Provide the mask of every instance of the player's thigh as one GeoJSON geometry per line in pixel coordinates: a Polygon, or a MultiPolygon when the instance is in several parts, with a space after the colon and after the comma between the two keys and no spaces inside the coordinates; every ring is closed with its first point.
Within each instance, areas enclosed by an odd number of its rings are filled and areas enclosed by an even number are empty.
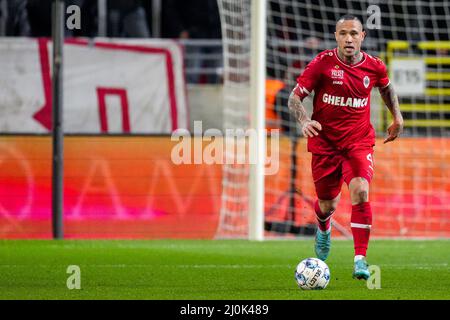
{"type": "Polygon", "coordinates": [[[366,148],[362,149],[359,149],[348,152],[344,159],[342,163],[342,172],[344,180],[349,187],[353,179],[352,190],[353,189],[353,185],[358,184],[359,179],[354,179],[355,178],[363,178],[369,185],[374,175],[374,165],[373,148],[366,148]]]}
{"type": "Polygon", "coordinates": [[[340,156],[326,155],[316,155],[312,154],[312,173],[314,181],[316,193],[319,199],[325,201],[330,201],[334,200],[339,196],[343,182],[344,182],[342,174],[342,165],[341,167],[342,160],[340,156]]]}

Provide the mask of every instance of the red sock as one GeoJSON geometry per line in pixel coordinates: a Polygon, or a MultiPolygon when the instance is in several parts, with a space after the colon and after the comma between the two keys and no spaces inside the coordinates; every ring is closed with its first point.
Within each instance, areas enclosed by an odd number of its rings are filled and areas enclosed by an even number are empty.
{"type": "Polygon", "coordinates": [[[318,222],[318,226],[321,231],[328,231],[330,228],[331,216],[334,211],[333,211],[329,213],[323,213],[320,208],[318,200],[316,200],[315,205],[315,209],[316,217],[318,222]]]}
{"type": "Polygon", "coordinates": [[[354,243],[355,255],[359,255],[366,256],[370,236],[370,232],[372,221],[372,214],[371,207],[369,202],[365,202],[360,204],[352,206],[351,225],[354,243]]]}

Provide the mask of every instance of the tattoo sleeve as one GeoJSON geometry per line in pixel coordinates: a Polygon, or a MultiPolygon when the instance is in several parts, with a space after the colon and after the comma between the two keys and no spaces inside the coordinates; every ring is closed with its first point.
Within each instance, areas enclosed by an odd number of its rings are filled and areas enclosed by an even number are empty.
{"type": "Polygon", "coordinates": [[[384,102],[391,113],[394,119],[394,120],[398,120],[402,119],[402,117],[399,105],[398,98],[397,94],[395,92],[392,84],[389,84],[388,86],[384,88],[380,88],[379,91],[384,102]]]}
{"type": "Polygon", "coordinates": [[[306,110],[301,101],[300,97],[293,91],[292,91],[289,98],[288,103],[288,107],[293,117],[302,125],[305,121],[309,120],[306,110]]]}

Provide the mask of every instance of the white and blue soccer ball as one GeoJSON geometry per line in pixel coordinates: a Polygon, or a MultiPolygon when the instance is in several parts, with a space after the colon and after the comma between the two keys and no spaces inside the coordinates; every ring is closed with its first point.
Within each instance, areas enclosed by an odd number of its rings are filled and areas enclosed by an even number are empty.
{"type": "Polygon", "coordinates": [[[329,282],[330,278],[330,270],[325,262],[317,258],[306,258],[297,265],[295,272],[295,278],[298,285],[301,289],[308,290],[318,290],[326,288],[329,282]]]}

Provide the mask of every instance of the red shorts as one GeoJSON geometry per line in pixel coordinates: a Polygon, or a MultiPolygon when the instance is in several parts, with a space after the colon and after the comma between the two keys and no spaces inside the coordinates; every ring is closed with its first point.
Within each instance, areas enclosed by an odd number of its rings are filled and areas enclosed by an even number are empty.
{"type": "Polygon", "coordinates": [[[312,167],[312,171],[316,192],[319,199],[324,200],[331,200],[337,197],[341,190],[342,185],[344,181],[348,185],[353,178],[358,177],[363,177],[370,183],[374,173],[373,148],[364,148],[360,149],[356,149],[346,152],[333,155],[321,155],[313,154],[311,163],[312,167]]]}

